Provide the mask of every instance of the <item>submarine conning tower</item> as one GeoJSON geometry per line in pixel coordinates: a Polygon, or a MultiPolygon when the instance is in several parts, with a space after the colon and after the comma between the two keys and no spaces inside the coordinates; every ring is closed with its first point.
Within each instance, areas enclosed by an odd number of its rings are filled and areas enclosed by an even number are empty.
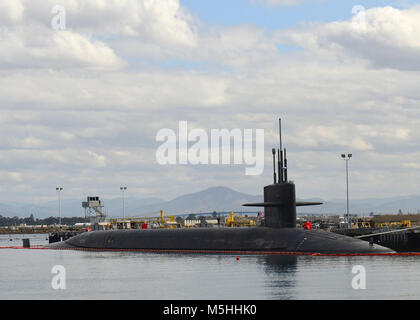
{"type": "Polygon", "coordinates": [[[282,183],[274,184],[264,187],[264,203],[273,203],[273,206],[265,206],[265,225],[269,227],[278,228],[296,228],[296,205],[295,186],[293,182],[284,182],[282,183]]]}
{"type": "Polygon", "coordinates": [[[274,183],[264,187],[264,203],[256,203],[244,204],[244,206],[260,207],[264,207],[265,215],[265,226],[275,228],[296,228],[296,207],[299,206],[320,205],[320,202],[296,202],[295,183],[288,181],[287,166],[287,160],[286,149],[283,150],[282,142],[281,123],[281,119],[279,119],[279,129],[280,147],[277,151],[277,157],[278,175],[276,172],[276,149],[272,149],[273,161],[273,171],[274,183]]]}

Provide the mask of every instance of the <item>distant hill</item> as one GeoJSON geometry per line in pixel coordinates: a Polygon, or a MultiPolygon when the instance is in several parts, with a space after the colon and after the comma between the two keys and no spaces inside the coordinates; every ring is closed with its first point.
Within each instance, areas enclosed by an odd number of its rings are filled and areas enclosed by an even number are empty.
{"type": "MultiPolygon", "coordinates": [[[[125,198],[125,208],[126,216],[136,216],[141,215],[154,216],[159,214],[160,210],[164,210],[168,214],[178,214],[201,213],[217,211],[250,211],[250,209],[242,206],[243,203],[261,201],[263,197],[250,195],[238,192],[225,187],[214,187],[199,192],[183,195],[169,201],[165,201],[157,198],[149,198],[145,199],[125,198]]],[[[0,204],[0,215],[11,217],[11,216],[26,217],[33,213],[35,218],[43,218],[51,216],[58,216],[58,205],[57,201],[51,201],[41,205],[11,204],[0,204]]],[[[63,217],[84,216],[84,210],[81,206],[82,200],[67,200],[61,201],[61,212],[63,217]]],[[[115,217],[122,216],[122,201],[120,197],[116,199],[101,199],[105,207],[104,209],[107,214],[115,217]]],[[[251,211],[257,211],[251,207],[251,211]]]]}
{"type": "Polygon", "coordinates": [[[203,213],[217,211],[256,211],[256,209],[248,208],[241,206],[247,202],[258,202],[262,200],[263,196],[256,196],[238,192],[226,187],[214,187],[202,191],[181,196],[169,201],[148,206],[143,206],[138,208],[138,212],[152,212],[162,210],[173,214],[196,213],[203,213]]]}
{"type": "MultiPolygon", "coordinates": [[[[150,216],[157,215],[160,210],[164,210],[168,214],[178,214],[201,213],[217,211],[257,211],[261,208],[242,207],[242,203],[253,202],[260,202],[264,199],[262,195],[251,195],[235,191],[226,187],[213,187],[204,190],[183,195],[169,201],[165,201],[158,198],[125,198],[126,216],[133,216],[144,215],[150,216]]],[[[373,198],[358,200],[350,200],[350,212],[365,215],[371,212],[378,214],[396,214],[400,209],[404,213],[417,213],[420,208],[420,196],[414,196],[386,198],[373,198]]],[[[52,216],[58,216],[58,206],[57,201],[52,201],[37,205],[13,203],[0,203],[0,215],[8,217],[28,217],[31,213],[36,218],[44,218],[52,216]]],[[[342,199],[327,201],[320,199],[297,199],[301,201],[319,201],[325,203],[321,206],[305,207],[298,207],[298,214],[344,214],[346,210],[346,201],[342,199]]],[[[61,201],[62,217],[84,216],[84,211],[81,206],[82,199],[66,200],[61,201]]],[[[114,217],[122,216],[122,198],[102,199],[105,206],[105,212],[114,217]]]]}

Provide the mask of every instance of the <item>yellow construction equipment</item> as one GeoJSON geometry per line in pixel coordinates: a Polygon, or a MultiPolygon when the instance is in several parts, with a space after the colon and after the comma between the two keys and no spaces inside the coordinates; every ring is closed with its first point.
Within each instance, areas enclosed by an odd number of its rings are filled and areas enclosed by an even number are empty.
{"type": "Polygon", "coordinates": [[[229,218],[226,219],[226,226],[231,227],[249,227],[254,226],[256,225],[254,221],[246,217],[239,216],[235,216],[234,212],[231,212],[229,218]]]}
{"type": "Polygon", "coordinates": [[[370,221],[360,221],[356,223],[355,223],[353,227],[354,228],[372,228],[372,225],[370,221]]]}
{"type": "Polygon", "coordinates": [[[376,222],[375,227],[380,228],[410,228],[412,227],[412,223],[411,220],[403,220],[401,221],[397,221],[387,222],[377,223],[376,222]]]}
{"type": "Polygon", "coordinates": [[[114,219],[110,219],[110,223],[115,226],[119,229],[141,229],[145,225],[152,228],[159,228],[172,229],[180,227],[179,223],[176,222],[175,218],[176,217],[172,215],[167,218],[164,215],[163,209],[160,212],[160,217],[131,217],[122,219],[120,218],[114,219]]]}

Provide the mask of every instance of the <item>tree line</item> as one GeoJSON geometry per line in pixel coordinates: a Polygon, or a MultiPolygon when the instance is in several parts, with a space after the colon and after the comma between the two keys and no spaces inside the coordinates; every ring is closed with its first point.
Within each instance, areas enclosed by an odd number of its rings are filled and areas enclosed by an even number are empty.
{"type": "MultiPolygon", "coordinates": [[[[0,214],[0,227],[13,226],[18,226],[22,224],[31,225],[53,225],[59,223],[59,217],[50,217],[42,219],[35,219],[32,213],[29,217],[24,218],[20,218],[16,216],[12,217],[5,217],[0,214]]],[[[73,225],[77,223],[84,223],[89,222],[89,218],[79,217],[61,217],[61,224],[68,225],[73,225]]]]}

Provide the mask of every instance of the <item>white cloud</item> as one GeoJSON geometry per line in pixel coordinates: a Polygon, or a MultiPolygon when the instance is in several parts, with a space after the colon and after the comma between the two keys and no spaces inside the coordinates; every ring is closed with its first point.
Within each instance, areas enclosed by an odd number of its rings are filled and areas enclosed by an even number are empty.
{"type": "Polygon", "coordinates": [[[399,139],[404,140],[408,140],[410,135],[410,130],[405,128],[398,128],[400,129],[396,129],[395,136],[399,139]]]}
{"type": "Polygon", "coordinates": [[[192,19],[176,0],[143,1],[139,0],[130,0],[122,1],[112,0],[108,1],[96,0],[85,1],[79,0],[64,0],[59,3],[65,9],[66,21],[66,30],[53,30],[51,23],[55,15],[51,13],[51,9],[57,4],[55,0],[8,0],[1,3],[0,18],[0,68],[76,68],[117,69],[124,66],[124,61],[107,43],[110,39],[125,38],[133,43],[138,42],[164,48],[193,48],[196,44],[196,37],[193,27],[190,23],[192,19]]]}
{"type": "Polygon", "coordinates": [[[378,68],[392,68],[404,70],[420,70],[420,40],[419,36],[420,30],[420,7],[416,6],[402,11],[391,7],[375,8],[360,12],[351,21],[337,21],[322,25],[310,25],[299,30],[283,32],[280,38],[287,39],[313,52],[319,52],[340,58],[345,61],[349,61],[357,57],[365,60],[372,66],[378,68]]]}
{"type": "MultiPolygon", "coordinates": [[[[300,197],[340,197],[340,190],[336,191],[336,177],[342,173],[341,152],[353,152],[352,172],[361,180],[354,190],[362,190],[358,196],[377,195],[376,183],[369,182],[370,176],[408,179],[407,186],[415,186],[420,176],[405,172],[419,162],[420,120],[418,80],[420,71],[404,68],[400,58],[418,48],[412,32],[418,30],[417,9],[400,10],[383,8],[367,11],[368,29],[354,33],[350,20],[272,33],[251,25],[209,26],[193,19],[176,0],[154,1],[62,1],[67,10],[67,31],[53,31],[50,25],[52,1],[21,1],[25,10],[7,11],[8,20],[0,28],[0,164],[8,181],[24,178],[25,186],[18,184],[13,190],[22,190],[22,198],[40,194],[48,198],[51,185],[66,180],[66,197],[75,197],[85,190],[97,190],[100,195],[113,195],[119,182],[130,183],[130,190],[141,190],[155,196],[164,193],[169,197],[215,185],[227,185],[252,194],[261,193],[262,187],[271,180],[270,148],[277,145],[276,119],[281,115],[284,120],[284,142],[289,154],[290,178],[296,181],[300,197]],[[161,167],[155,162],[156,134],[161,127],[177,130],[178,120],[187,120],[191,128],[249,128],[266,130],[266,171],[262,177],[246,177],[242,166],[161,167]],[[279,40],[292,42],[305,47],[306,51],[289,54],[280,54],[275,46],[279,40]],[[188,63],[202,63],[206,68],[166,68],[158,64],[170,60],[182,60],[188,63]],[[385,60],[384,46],[396,55],[385,60]],[[405,165],[398,169],[395,164],[403,155],[405,165]],[[376,67],[366,67],[366,60],[376,67]],[[392,17],[389,27],[386,16],[392,17]],[[378,63],[371,59],[378,55],[378,63]]],[[[381,192],[392,194],[394,187],[381,186],[381,192]]],[[[15,196],[4,189],[4,199],[15,196]]],[[[410,65],[418,59],[413,55],[410,65]]]]}
{"type": "Polygon", "coordinates": [[[68,31],[56,31],[37,25],[29,26],[18,26],[14,28],[0,28],[0,51],[3,53],[0,56],[0,68],[6,69],[15,68],[66,68],[73,67],[84,68],[88,67],[95,68],[109,68],[113,69],[122,67],[124,63],[121,59],[116,56],[113,50],[104,43],[96,40],[92,40],[85,36],[68,31]]]}
{"type": "Polygon", "coordinates": [[[22,19],[24,10],[24,6],[21,0],[2,0],[0,3],[0,18],[1,24],[6,24],[6,25],[20,22],[22,19]]]}
{"type": "MultiPolygon", "coordinates": [[[[137,40],[148,41],[162,45],[173,44],[190,46],[194,45],[195,38],[192,19],[184,8],[179,5],[179,0],[105,0],[61,0],[60,5],[66,9],[66,22],[68,29],[74,32],[80,32],[104,36],[124,36],[137,38],[137,40]]],[[[24,0],[28,18],[49,26],[52,16],[50,12],[52,7],[57,4],[55,0],[24,0]]]]}
{"type": "Polygon", "coordinates": [[[21,173],[17,172],[8,172],[8,175],[10,179],[11,180],[15,182],[22,182],[23,178],[21,173]]]}

